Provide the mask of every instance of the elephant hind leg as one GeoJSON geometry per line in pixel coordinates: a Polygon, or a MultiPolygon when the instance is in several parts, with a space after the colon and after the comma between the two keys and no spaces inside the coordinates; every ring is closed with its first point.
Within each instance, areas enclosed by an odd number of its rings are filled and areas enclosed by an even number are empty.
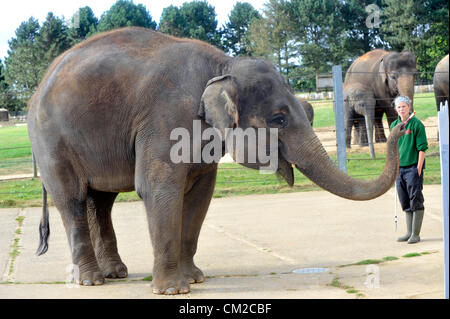
{"type": "Polygon", "coordinates": [[[116,238],[111,217],[111,212],[114,201],[118,194],[97,191],[88,189],[87,204],[88,219],[90,231],[90,235],[99,267],[103,273],[104,277],[109,278],[123,278],[127,277],[128,273],[127,267],[122,261],[118,253],[116,238]]]}
{"type": "Polygon", "coordinates": [[[42,165],[43,169],[41,172],[43,178],[43,182],[56,207],[61,215],[66,232],[72,255],[72,258],[74,282],[88,286],[104,284],[104,277],[98,265],[91,239],[87,213],[86,187],[79,178],[67,177],[70,176],[77,176],[69,162],[62,159],[55,161],[51,162],[52,170],[47,170],[46,166],[42,165]]]}

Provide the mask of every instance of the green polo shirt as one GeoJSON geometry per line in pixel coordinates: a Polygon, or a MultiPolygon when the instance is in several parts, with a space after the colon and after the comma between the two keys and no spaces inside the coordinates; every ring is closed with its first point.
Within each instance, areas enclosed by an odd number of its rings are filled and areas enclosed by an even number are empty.
{"type": "MultiPolygon", "coordinates": [[[[425,152],[428,148],[428,146],[425,128],[421,121],[418,118],[414,117],[406,124],[405,130],[406,129],[405,135],[399,138],[398,145],[399,145],[400,163],[400,167],[412,165],[418,163],[418,152],[423,151],[425,152]]],[[[399,116],[398,119],[391,124],[390,129],[391,130],[398,124],[403,122],[399,116]]]]}

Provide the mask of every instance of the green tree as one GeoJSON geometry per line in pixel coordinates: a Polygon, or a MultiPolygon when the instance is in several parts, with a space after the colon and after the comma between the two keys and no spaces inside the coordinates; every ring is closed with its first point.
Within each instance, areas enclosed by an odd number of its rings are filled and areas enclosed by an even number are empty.
{"type": "Polygon", "coordinates": [[[42,78],[48,67],[54,59],[69,48],[70,48],[70,40],[68,36],[68,28],[60,18],[54,16],[52,12],[49,12],[46,19],[39,30],[39,34],[37,38],[37,49],[40,53],[41,67],[39,78],[42,78]]]}
{"type": "Polygon", "coordinates": [[[123,0],[119,0],[114,4],[113,4],[109,10],[103,13],[98,24],[98,31],[103,32],[122,27],[137,26],[149,28],[156,29],[156,22],[152,20],[152,18],[150,14],[144,5],[140,4],[134,4],[133,1],[123,0]]]}
{"type": "Polygon", "coordinates": [[[383,46],[380,30],[382,5],[382,0],[350,0],[346,1],[342,1],[342,15],[345,22],[346,36],[343,44],[347,53],[352,60],[365,53],[372,50],[383,46]]]}
{"type": "Polygon", "coordinates": [[[6,82],[6,81],[3,70],[4,68],[3,63],[0,58],[0,108],[5,108],[6,106],[6,104],[4,100],[5,98],[6,91],[8,87],[8,85],[6,82]]]}
{"type": "Polygon", "coordinates": [[[181,9],[173,5],[170,6],[163,9],[161,16],[159,25],[158,30],[164,33],[179,37],[184,37],[189,35],[185,33],[185,28],[186,24],[185,17],[181,13],[181,9]]]}
{"type": "Polygon", "coordinates": [[[5,61],[5,66],[6,70],[5,75],[8,86],[7,90],[9,102],[15,105],[14,108],[17,111],[25,107],[28,100],[34,92],[51,62],[59,55],[70,47],[70,42],[67,35],[68,28],[60,18],[56,17],[50,12],[41,27],[38,21],[32,17],[27,21],[22,23],[16,30],[16,37],[11,39],[9,42],[8,56],[5,61]]]}
{"type": "Polygon", "coordinates": [[[253,20],[249,26],[249,32],[248,36],[249,44],[249,54],[258,57],[268,59],[275,63],[277,62],[277,59],[274,59],[273,55],[275,50],[269,37],[273,33],[267,28],[270,26],[266,18],[262,17],[253,20]]]}
{"type": "Polygon", "coordinates": [[[11,50],[15,49],[24,43],[34,43],[39,33],[40,25],[37,19],[30,17],[28,21],[23,21],[20,25],[15,31],[16,37],[11,39],[8,43],[11,50]]]}
{"type": "Polygon", "coordinates": [[[296,45],[289,22],[289,14],[287,5],[287,1],[274,0],[270,0],[265,5],[263,12],[263,17],[254,19],[250,25],[248,38],[249,40],[249,53],[252,55],[265,58],[270,60],[276,65],[278,69],[288,80],[292,84],[292,71],[295,67],[294,61],[298,56],[296,45]]]}
{"type": "Polygon", "coordinates": [[[20,103],[17,107],[18,109],[25,107],[26,103],[33,93],[39,83],[43,68],[42,55],[38,41],[40,25],[38,21],[32,17],[28,21],[22,22],[15,32],[16,37],[8,41],[9,45],[8,55],[5,61],[5,75],[6,81],[9,87],[8,90],[20,103]]]}
{"type": "Polygon", "coordinates": [[[217,27],[217,21],[214,7],[210,5],[205,1],[192,1],[190,2],[186,2],[180,7],[170,6],[164,9],[160,21],[159,30],[164,33],[170,34],[175,36],[199,39],[220,47],[221,45],[220,39],[221,35],[216,29],[217,27]]]}
{"type": "Polygon", "coordinates": [[[383,0],[385,7],[382,13],[382,24],[381,29],[389,48],[397,51],[410,50],[416,54],[418,70],[420,73],[420,81],[431,81],[434,69],[439,60],[449,52],[449,45],[448,41],[449,33],[449,6],[448,1],[438,0],[419,1],[417,0],[406,0],[402,2],[391,0],[383,0]]]}
{"type": "Polygon", "coordinates": [[[5,77],[3,73],[3,63],[1,59],[0,60],[0,91],[5,86],[7,85],[5,79],[5,77]]]}
{"type": "Polygon", "coordinates": [[[7,84],[6,79],[4,73],[4,66],[1,60],[0,61],[0,108],[5,108],[12,114],[18,115],[16,114],[22,109],[23,103],[22,103],[15,98],[15,96],[12,91],[10,86],[7,84]]]}
{"type": "Polygon", "coordinates": [[[249,47],[249,40],[248,38],[249,26],[254,19],[261,18],[261,16],[257,10],[250,4],[246,2],[237,2],[230,13],[229,18],[229,22],[226,23],[224,30],[224,45],[225,49],[235,55],[249,55],[250,52],[249,47]]]}
{"type": "Polygon", "coordinates": [[[382,20],[381,29],[384,34],[384,38],[388,42],[389,48],[396,51],[409,50],[414,52],[421,39],[425,30],[423,28],[420,24],[420,5],[419,1],[411,0],[405,0],[401,1],[395,0],[382,0],[385,6],[382,12],[382,20]]]}
{"type": "Polygon", "coordinates": [[[348,59],[348,54],[343,46],[346,36],[345,22],[342,13],[342,2],[335,0],[293,0],[288,2],[290,9],[290,18],[291,28],[298,43],[299,51],[301,58],[301,64],[307,69],[313,70],[316,75],[320,72],[330,72],[332,65],[341,64],[348,59]]]}
{"type": "Polygon", "coordinates": [[[415,48],[417,59],[418,68],[421,73],[420,76],[420,80],[431,83],[433,77],[433,73],[437,64],[445,55],[449,54],[449,5],[448,1],[438,0],[430,0],[423,3],[424,6],[422,11],[421,20],[426,30],[423,35],[422,39],[415,48]]]}
{"type": "Polygon", "coordinates": [[[98,24],[98,20],[95,16],[92,10],[89,6],[86,6],[81,8],[72,16],[71,21],[70,28],[68,32],[68,35],[72,45],[80,42],[84,40],[92,34],[96,33],[98,24]]]}

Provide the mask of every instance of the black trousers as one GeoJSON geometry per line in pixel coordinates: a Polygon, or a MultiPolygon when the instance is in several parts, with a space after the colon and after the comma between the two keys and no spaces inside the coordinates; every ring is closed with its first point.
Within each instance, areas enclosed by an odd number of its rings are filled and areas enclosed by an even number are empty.
{"type": "Polygon", "coordinates": [[[417,164],[405,167],[399,167],[399,174],[396,183],[399,200],[402,207],[403,211],[407,212],[411,212],[424,209],[424,199],[422,191],[423,189],[423,180],[424,170],[423,168],[422,173],[419,177],[418,173],[417,164]]]}

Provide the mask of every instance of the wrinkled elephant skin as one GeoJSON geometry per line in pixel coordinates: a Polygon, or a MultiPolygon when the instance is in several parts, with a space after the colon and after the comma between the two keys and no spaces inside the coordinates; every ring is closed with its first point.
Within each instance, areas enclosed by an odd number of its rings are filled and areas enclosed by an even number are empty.
{"type": "Polygon", "coordinates": [[[447,55],[436,65],[433,81],[434,90],[436,102],[437,110],[440,111],[440,104],[445,102],[449,100],[449,55],[447,55]]]}
{"type": "MultiPolygon", "coordinates": [[[[344,83],[344,96],[354,95],[345,103],[345,111],[348,121],[346,121],[346,128],[347,134],[351,134],[352,127],[355,126],[357,142],[362,146],[371,145],[373,139],[369,127],[373,127],[375,132],[375,143],[386,142],[386,138],[382,121],[383,115],[386,114],[389,126],[397,118],[397,114],[393,106],[393,101],[397,95],[403,95],[408,97],[412,102],[414,95],[414,73],[417,71],[416,66],[416,58],[413,53],[409,51],[397,52],[392,52],[376,49],[365,54],[354,61],[347,71],[344,83]],[[355,90],[359,90],[358,95],[365,97],[365,108],[368,110],[358,110],[359,107],[352,104],[361,104],[355,95],[355,90]]],[[[372,145],[371,150],[372,158],[374,155],[372,145]]],[[[346,147],[350,147],[349,143],[346,147]]]]}
{"type": "Polygon", "coordinates": [[[309,123],[310,121],[311,126],[313,126],[314,120],[314,109],[312,105],[307,101],[301,98],[298,98],[300,104],[303,108],[305,110],[309,123]]]}
{"type": "Polygon", "coordinates": [[[347,148],[351,148],[351,129],[354,125],[356,133],[355,135],[358,139],[358,143],[362,146],[366,146],[369,145],[372,158],[375,158],[375,155],[373,143],[373,136],[373,125],[375,121],[375,108],[376,102],[373,96],[372,91],[369,87],[363,86],[357,83],[352,84],[344,84],[343,91],[344,89],[344,119],[346,128],[346,144],[347,148]]]}
{"type": "MultiPolygon", "coordinates": [[[[127,269],[119,256],[111,216],[111,208],[118,193],[135,190],[145,204],[149,230],[154,252],[152,291],[158,294],[176,294],[190,292],[190,284],[205,281],[204,273],[193,263],[199,234],[214,191],[218,163],[174,163],[169,154],[176,141],[169,138],[175,128],[183,128],[192,133],[194,120],[201,121],[201,131],[213,127],[220,131],[232,128],[275,128],[278,133],[279,173],[292,185],[294,167],[320,186],[336,195],[353,200],[369,200],[381,195],[392,187],[398,172],[397,140],[404,132],[397,126],[390,135],[385,168],[377,179],[369,181],[353,179],[339,170],[328,156],[313,130],[304,110],[290,88],[271,63],[255,58],[231,58],[219,50],[201,41],[175,38],[144,28],[124,28],[91,37],[58,57],[50,67],[29,104],[28,127],[33,151],[40,169],[43,184],[61,215],[71,250],[73,264],[78,266],[80,273],[79,282],[84,285],[101,285],[106,277],[119,278],[127,275],[127,269]]],[[[202,141],[202,149],[208,141],[202,141]]]]}

